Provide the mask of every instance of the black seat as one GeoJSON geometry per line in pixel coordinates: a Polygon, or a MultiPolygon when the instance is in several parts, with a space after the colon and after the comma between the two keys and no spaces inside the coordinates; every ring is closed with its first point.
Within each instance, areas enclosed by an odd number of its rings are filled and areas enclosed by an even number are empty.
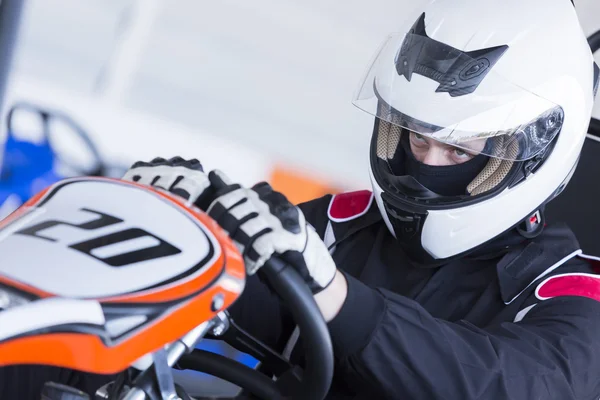
{"type": "MultiPolygon", "coordinates": [[[[568,224],[577,237],[584,252],[591,255],[600,255],[600,120],[592,118],[588,131],[588,136],[584,145],[578,166],[569,184],[563,193],[547,205],[545,214],[548,222],[564,222],[568,224]]],[[[593,53],[600,51],[600,30],[587,39],[593,53]]],[[[598,91],[599,71],[596,65],[595,73],[596,89],[598,91]]]]}
{"type": "Polygon", "coordinates": [[[584,145],[578,167],[565,191],[547,205],[545,214],[548,222],[566,222],[577,236],[584,254],[600,255],[600,121],[594,119],[590,127],[590,133],[584,145]]]}

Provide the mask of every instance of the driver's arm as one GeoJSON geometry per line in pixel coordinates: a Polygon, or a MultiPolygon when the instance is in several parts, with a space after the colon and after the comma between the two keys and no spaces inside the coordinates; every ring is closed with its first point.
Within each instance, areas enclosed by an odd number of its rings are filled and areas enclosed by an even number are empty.
{"type": "Polygon", "coordinates": [[[539,302],[519,323],[506,323],[480,328],[466,322],[453,323],[435,318],[415,301],[385,290],[375,290],[347,275],[349,289],[347,298],[340,312],[329,324],[337,362],[336,374],[357,391],[380,392],[380,398],[509,399],[596,399],[600,388],[600,302],[586,297],[558,297],[539,302]]]}

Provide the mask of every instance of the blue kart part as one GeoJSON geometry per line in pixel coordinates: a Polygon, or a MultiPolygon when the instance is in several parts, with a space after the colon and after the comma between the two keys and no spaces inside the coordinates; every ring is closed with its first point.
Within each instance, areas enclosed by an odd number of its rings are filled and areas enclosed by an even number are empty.
{"type": "Polygon", "coordinates": [[[228,346],[223,342],[218,340],[213,340],[207,339],[201,341],[196,347],[197,349],[204,350],[223,355],[233,359],[238,362],[246,366],[255,369],[258,365],[259,361],[247,354],[238,351],[228,346]]]}
{"type": "Polygon", "coordinates": [[[16,139],[10,131],[6,141],[0,169],[0,219],[7,215],[35,194],[52,184],[64,178],[55,171],[56,156],[48,142],[38,144],[16,139]]]}

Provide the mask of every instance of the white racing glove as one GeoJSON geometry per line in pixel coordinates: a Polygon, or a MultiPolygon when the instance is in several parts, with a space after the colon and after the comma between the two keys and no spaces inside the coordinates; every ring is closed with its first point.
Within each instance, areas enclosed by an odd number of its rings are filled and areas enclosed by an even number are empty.
{"type": "Polygon", "coordinates": [[[159,188],[168,191],[181,197],[187,200],[189,205],[193,204],[202,210],[206,210],[211,201],[214,200],[215,191],[211,186],[208,177],[204,172],[201,164],[197,159],[185,160],[180,157],[174,157],[168,160],[161,158],[156,158],[149,162],[137,161],[126,173],[122,179],[159,188]]]}
{"type": "Polygon", "coordinates": [[[256,273],[273,255],[277,255],[297,270],[314,294],[324,290],[332,281],[336,272],[336,266],[327,248],[314,229],[307,222],[301,210],[290,203],[284,195],[273,190],[271,186],[265,182],[257,184],[251,189],[244,188],[239,185],[232,185],[227,177],[219,171],[213,171],[208,174],[211,184],[217,192],[216,197],[208,209],[208,213],[220,226],[226,230],[239,248],[243,255],[248,275],[256,273]]]}
{"type": "Polygon", "coordinates": [[[233,185],[225,175],[219,171],[210,172],[208,176],[204,173],[201,163],[197,159],[185,160],[179,156],[170,159],[156,158],[149,162],[135,162],[122,179],[163,189],[181,197],[205,211],[223,228],[227,231],[244,256],[247,273],[251,275],[255,273],[275,254],[296,269],[315,294],[327,287],[335,276],[336,268],[328,250],[313,228],[307,223],[301,210],[293,205],[280,193],[275,191],[266,183],[257,184],[251,189],[243,188],[237,184],[233,185]]]}

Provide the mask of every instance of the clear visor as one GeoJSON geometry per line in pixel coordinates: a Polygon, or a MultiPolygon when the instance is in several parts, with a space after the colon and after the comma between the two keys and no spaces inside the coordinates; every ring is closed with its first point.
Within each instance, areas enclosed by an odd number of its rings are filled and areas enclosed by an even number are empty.
{"type": "Polygon", "coordinates": [[[509,160],[524,160],[532,158],[544,150],[560,132],[564,117],[563,108],[505,79],[493,70],[507,49],[505,45],[465,52],[430,38],[425,31],[424,13],[408,33],[394,34],[385,41],[356,93],[353,104],[359,108],[389,123],[443,143],[463,149],[468,152],[509,160]]]}

